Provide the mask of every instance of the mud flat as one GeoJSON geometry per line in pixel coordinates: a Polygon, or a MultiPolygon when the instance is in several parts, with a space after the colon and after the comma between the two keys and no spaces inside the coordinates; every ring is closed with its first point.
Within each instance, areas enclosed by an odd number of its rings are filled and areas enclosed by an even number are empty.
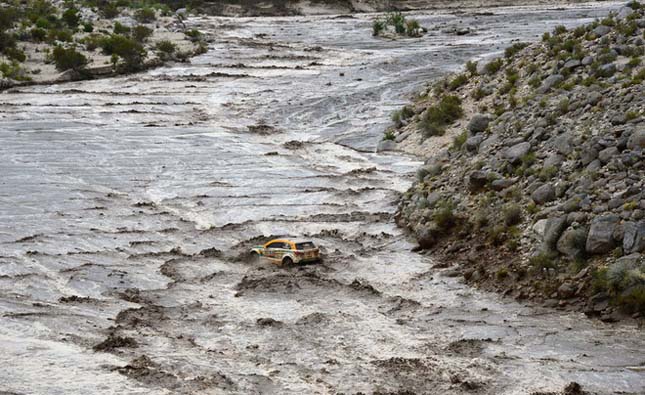
{"type": "Polygon", "coordinates": [[[486,55],[516,39],[532,40],[559,23],[571,26],[605,14],[612,4],[594,4],[555,10],[524,8],[495,9],[491,15],[419,13],[414,16],[437,32],[418,39],[394,41],[372,39],[370,16],[243,19],[199,18],[188,22],[216,37],[207,52],[192,61],[125,77],[14,89],[0,94],[0,297],[1,391],[13,393],[127,393],[338,393],[519,394],[560,391],[572,381],[593,394],[638,394],[645,391],[642,368],[645,337],[640,328],[589,321],[584,316],[531,308],[464,286],[445,263],[409,251],[414,247],[392,221],[398,196],[408,188],[423,157],[372,153],[393,110],[399,108],[424,80],[453,69],[469,58],[486,55]],[[244,261],[247,248],[276,234],[308,237],[325,248],[325,263],[287,269],[244,261]],[[457,36],[442,32],[461,25],[478,26],[473,35],[457,36]]]}

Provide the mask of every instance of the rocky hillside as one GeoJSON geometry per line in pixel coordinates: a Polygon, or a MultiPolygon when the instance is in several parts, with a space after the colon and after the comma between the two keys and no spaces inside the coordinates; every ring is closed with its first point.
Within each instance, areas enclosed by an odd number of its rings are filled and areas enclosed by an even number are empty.
{"type": "Polygon", "coordinates": [[[468,62],[465,71],[435,82],[417,101],[392,115],[395,123],[378,148],[405,150],[428,158],[418,172],[418,179],[402,199],[396,221],[416,235],[420,248],[446,258],[441,261],[457,263],[456,275],[463,275],[467,281],[515,297],[566,309],[580,310],[609,322],[625,317],[642,318],[645,312],[645,161],[645,69],[643,62],[645,32],[645,6],[633,1],[605,19],[569,31],[561,26],[543,36],[542,42],[530,44],[518,43],[507,49],[502,57],[486,62],[468,62]]]}

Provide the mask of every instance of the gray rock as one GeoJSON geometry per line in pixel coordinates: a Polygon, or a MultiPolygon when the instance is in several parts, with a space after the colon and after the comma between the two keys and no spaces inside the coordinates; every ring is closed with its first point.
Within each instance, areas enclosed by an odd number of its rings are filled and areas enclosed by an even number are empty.
{"type": "Polygon", "coordinates": [[[612,76],[616,73],[616,65],[613,63],[609,63],[599,67],[597,73],[600,77],[608,78],[612,76]]]}
{"type": "Polygon", "coordinates": [[[565,201],[560,207],[560,211],[561,210],[567,213],[573,212],[578,210],[583,199],[581,197],[577,196],[573,196],[565,201]]]}
{"type": "Polygon", "coordinates": [[[635,222],[626,222],[623,227],[624,231],[623,238],[623,251],[627,254],[638,252],[645,252],[645,222],[633,223],[635,222]]]}
{"type": "Polygon", "coordinates": [[[485,138],[481,135],[476,135],[478,136],[473,136],[468,138],[465,143],[465,149],[471,152],[475,152],[477,151],[479,146],[483,140],[485,138]]]}
{"type": "Polygon", "coordinates": [[[440,193],[436,192],[432,192],[427,195],[426,199],[427,205],[428,207],[432,208],[440,201],[442,197],[440,193]]]}
{"type": "Polygon", "coordinates": [[[569,282],[564,282],[566,283],[561,284],[557,291],[559,297],[563,299],[568,299],[574,296],[575,292],[576,292],[576,288],[573,284],[569,282]]]}
{"type": "Polygon", "coordinates": [[[557,167],[561,165],[563,163],[564,159],[561,155],[555,154],[553,154],[548,156],[545,160],[543,164],[544,167],[557,167]]]}
{"type": "Polygon", "coordinates": [[[565,133],[555,138],[553,142],[555,148],[560,154],[565,155],[569,155],[573,150],[572,136],[568,133],[565,133]]]}
{"type": "Polygon", "coordinates": [[[549,251],[555,251],[557,243],[562,233],[566,227],[566,215],[561,217],[556,217],[548,219],[545,225],[543,240],[543,249],[548,252],[549,251]]]}
{"type": "Polygon", "coordinates": [[[581,61],[576,59],[573,59],[568,61],[564,64],[563,68],[571,70],[581,66],[582,65],[581,61]]]}
{"type": "Polygon", "coordinates": [[[484,171],[472,171],[468,176],[468,187],[471,192],[475,192],[480,190],[484,188],[488,182],[488,173],[484,171]]]}
{"type": "Polygon", "coordinates": [[[572,259],[576,259],[584,254],[587,236],[587,229],[582,227],[574,229],[570,227],[564,231],[558,240],[556,247],[558,252],[572,259]]]}
{"type": "Polygon", "coordinates": [[[602,94],[596,91],[592,91],[587,97],[586,104],[594,106],[595,105],[599,103],[602,99],[602,94]]]}
{"type": "Polygon", "coordinates": [[[547,183],[537,188],[531,195],[532,200],[537,204],[543,204],[552,201],[556,198],[555,188],[551,184],[547,183]]]}
{"type": "Polygon", "coordinates": [[[422,249],[428,249],[432,248],[435,244],[437,240],[439,234],[437,224],[432,222],[421,227],[417,230],[416,235],[417,241],[419,245],[422,249]]]}
{"type": "Polygon", "coordinates": [[[589,149],[583,149],[580,156],[581,162],[583,166],[586,166],[598,157],[598,152],[596,149],[592,148],[587,148],[589,149]]]}
{"type": "Polygon", "coordinates": [[[392,140],[383,140],[378,143],[376,150],[376,152],[391,151],[396,149],[396,142],[392,140]]]}
{"type": "Polygon", "coordinates": [[[595,171],[599,170],[602,166],[602,162],[601,164],[600,160],[597,159],[589,163],[589,164],[586,168],[587,170],[592,172],[595,171]]]}
{"type": "Polygon", "coordinates": [[[627,148],[631,150],[645,149],[645,128],[634,131],[629,138],[627,142],[627,148]]]}
{"type": "Polygon", "coordinates": [[[538,88],[537,92],[541,94],[543,94],[549,91],[555,86],[560,83],[564,80],[563,76],[559,74],[555,74],[549,76],[543,80],[542,85],[538,88]]]}
{"type": "Polygon", "coordinates": [[[613,234],[619,222],[619,218],[614,215],[606,215],[601,217],[597,217],[592,223],[586,241],[586,252],[593,254],[600,254],[609,252],[616,246],[613,238],[613,234]]]}
{"type": "Polygon", "coordinates": [[[608,26],[603,25],[599,25],[592,31],[594,34],[600,37],[604,36],[610,32],[611,32],[611,28],[608,26]]]}
{"type": "Polygon", "coordinates": [[[615,156],[619,154],[619,150],[615,147],[610,147],[603,149],[605,150],[600,151],[598,155],[598,159],[603,163],[607,163],[615,156]]]}
{"type": "Polygon", "coordinates": [[[467,127],[469,131],[473,134],[481,133],[486,131],[491,120],[489,117],[483,114],[476,114],[472,118],[467,127]]]}
{"type": "Polygon", "coordinates": [[[620,8],[616,16],[617,19],[622,20],[633,14],[635,11],[631,8],[627,6],[624,6],[620,8]]]}
{"type": "Polygon", "coordinates": [[[505,150],[504,157],[514,164],[520,162],[522,157],[530,151],[531,147],[530,143],[526,142],[522,142],[511,147],[505,150]]]}
{"type": "Polygon", "coordinates": [[[491,185],[492,189],[496,191],[500,191],[509,187],[513,185],[516,181],[517,180],[512,179],[504,178],[502,179],[497,179],[493,181],[492,181],[491,185]]]}
{"type": "Polygon", "coordinates": [[[593,57],[589,56],[585,56],[581,61],[582,65],[587,66],[591,65],[592,64],[594,60],[593,57]]]}

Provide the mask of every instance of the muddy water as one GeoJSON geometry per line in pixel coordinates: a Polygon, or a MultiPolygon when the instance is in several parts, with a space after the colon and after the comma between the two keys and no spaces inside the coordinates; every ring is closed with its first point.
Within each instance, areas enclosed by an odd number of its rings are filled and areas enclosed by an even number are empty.
{"type": "Polygon", "coordinates": [[[533,39],[556,24],[574,25],[603,14],[616,5],[608,3],[545,11],[524,8],[497,9],[489,16],[416,14],[433,32],[420,39],[393,42],[370,38],[370,16],[350,18],[195,19],[189,22],[213,36],[209,52],[187,64],[179,64],[134,76],[45,87],[24,88],[0,95],[0,136],[0,392],[48,394],[123,393],[340,393],[373,392],[523,394],[538,390],[558,390],[572,380],[597,393],[644,393],[645,335],[636,328],[591,322],[581,316],[529,308],[469,288],[435,268],[433,258],[409,252],[413,246],[392,221],[397,195],[407,188],[422,158],[372,154],[392,110],[399,107],[423,82],[478,56],[499,50],[513,39],[533,39]],[[247,261],[244,252],[273,234],[309,238],[324,247],[325,263],[287,269],[247,261]],[[477,35],[456,37],[441,31],[457,26],[473,26],[477,35]]]}

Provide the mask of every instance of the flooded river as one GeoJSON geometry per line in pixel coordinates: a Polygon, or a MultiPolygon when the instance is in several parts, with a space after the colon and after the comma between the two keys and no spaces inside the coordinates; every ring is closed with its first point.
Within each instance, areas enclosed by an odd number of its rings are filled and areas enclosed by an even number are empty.
{"type": "Polygon", "coordinates": [[[269,18],[263,19],[195,18],[188,23],[212,35],[209,51],[188,64],[177,64],[133,76],[15,89],[0,96],[0,393],[21,394],[231,394],[329,394],[333,393],[518,394],[559,390],[573,380],[595,394],[644,394],[645,334],[635,327],[606,325],[574,314],[531,308],[471,288],[431,267],[439,262],[409,251],[415,246],[393,223],[397,197],[411,185],[415,169],[425,158],[373,153],[391,114],[426,82],[474,58],[500,51],[514,39],[535,40],[558,24],[572,26],[605,14],[618,3],[596,3],[561,9],[503,8],[484,14],[414,13],[430,33],[419,39],[392,41],[371,38],[371,16],[269,18]],[[312,239],[324,249],[325,261],[319,265],[285,268],[246,260],[246,250],[274,235],[312,239]],[[451,28],[468,26],[476,33],[459,37],[448,32],[451,28]]]}

